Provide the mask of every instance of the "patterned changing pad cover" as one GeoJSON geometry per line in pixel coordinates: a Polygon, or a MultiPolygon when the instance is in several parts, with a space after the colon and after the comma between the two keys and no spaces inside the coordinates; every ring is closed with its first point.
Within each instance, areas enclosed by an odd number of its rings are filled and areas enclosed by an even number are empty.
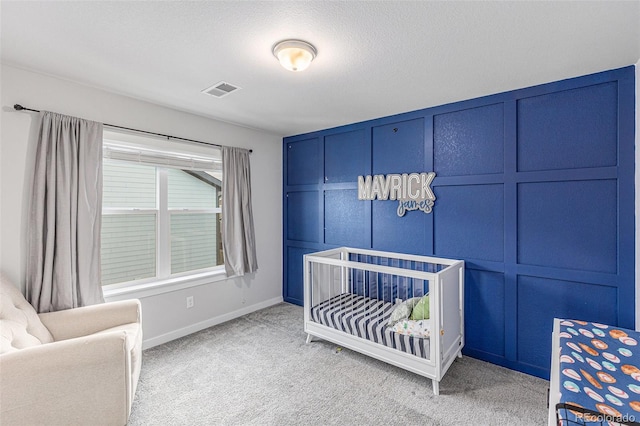
{"type": "MultiPolygon", "coordinates": [[[[596,413],[600,413],[607,416],[625,419],[625,424],[633,424],[640,421],[640,351],[638,344],[640,340],[640,332],[597,323],[574,320],[561,320],[559,329],[560,347],[560,403],[581,407],[596,413]]],[[[573,421],[589,421],[589,418],[574,411],[559,410],[560,417],[573,421]]]]}

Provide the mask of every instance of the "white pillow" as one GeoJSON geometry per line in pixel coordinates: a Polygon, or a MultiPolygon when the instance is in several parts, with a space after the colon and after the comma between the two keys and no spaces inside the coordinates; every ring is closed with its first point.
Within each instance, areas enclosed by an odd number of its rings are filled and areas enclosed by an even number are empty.
{"type": "Polygon", "coordinates": [[[430,320],[413,320],[405,319],[399,321],[392,327],[392,331],[401,334],[408,335],[413,337],[426,338],[430,337],[430,320]]]}

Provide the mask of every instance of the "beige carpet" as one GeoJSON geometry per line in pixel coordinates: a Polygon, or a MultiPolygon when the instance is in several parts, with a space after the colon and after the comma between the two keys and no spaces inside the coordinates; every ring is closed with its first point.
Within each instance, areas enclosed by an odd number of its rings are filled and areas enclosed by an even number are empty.
{"type": "Polygon", "coordinates": [[[547,410],[546,405],[547,381],[467,357],[455,361],[440,385],[441,396],[433,396],[430,380],[346,349],[340,350],[333,344],[321,340],[306,344],[302,321],[303,313],[300,307],[284,303],[144,351],[143,367],[129,425],[422,425],[546,425],[547,410]]]}

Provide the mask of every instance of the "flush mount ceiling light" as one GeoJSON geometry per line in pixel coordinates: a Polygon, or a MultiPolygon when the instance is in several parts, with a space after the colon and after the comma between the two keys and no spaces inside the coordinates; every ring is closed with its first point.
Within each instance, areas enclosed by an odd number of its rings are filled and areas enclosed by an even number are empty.
{"type": "Polygon", "coordinates": [[[273,46],[273,53],[283,67],[294,72],[302,71],[308,67],[317,54],[315,47],[309,43],[301,40],[284,40],[273,46]]]}

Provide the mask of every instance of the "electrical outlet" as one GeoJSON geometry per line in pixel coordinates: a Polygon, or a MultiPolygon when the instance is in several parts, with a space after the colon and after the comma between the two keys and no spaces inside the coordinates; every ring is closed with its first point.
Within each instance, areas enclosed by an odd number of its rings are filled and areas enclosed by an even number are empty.
{"type": "Polygon", "coordinates": [[[194,305],[194,297],[192,296],[188,296],[186,299],[186,307],[188,308],[192,308],[194,305]]]}

